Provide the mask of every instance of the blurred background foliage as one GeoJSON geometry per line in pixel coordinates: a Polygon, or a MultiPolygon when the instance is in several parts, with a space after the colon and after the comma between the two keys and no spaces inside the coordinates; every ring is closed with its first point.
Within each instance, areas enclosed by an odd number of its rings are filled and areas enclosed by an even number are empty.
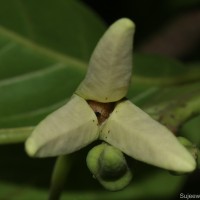
{"type": "MultiPolygon", "coordinates": [[[[191,99],[199,102],[200,88],[200,0],[166,0],[162,1],[154,0],[125,0],[121,1],[91,0],[46,0],[40,1],[32,0],[6,1],[0,0],[0,145],[0,200],[38,200],[47,199],[52,170],[55,162],[55,158],[35,159],[29,158],[24,151],[23,143],[35,125],[49,113],[65,103],[84,76],[90,55],[96,43],[109,24],[122,17],[128,17],[134,21],[137,27],[134,44],[134,76],[128,96],[131,100],[148,112],[157,119],[162,115],[166,116],[166,108],[169,114],[178,108],[170,105],[190,102],[191,99]]],[[[86,166],[85,161],[87,153],[94,144],[67,157],[68,167],[66,171],[68,175],[62,200],[94,200],[107,199],[111,200],[152,199],[179,199],[179,193],[199,194],[200,174],[198,170],[187,176],[172,176],[167,171],[127,158],[133,171],[133,181],[125,190],[113,193],[104,190],[93,178],[86,166]]],[[[177,129],[176,134],[184,135],[196,144],[200,145],[200,126],[199,103],[197,103],[197,107],[190,107],[191,114],[182,119],[181,124],[175,124],[177,129]]],[[[172,124],[167,121],[166,125],[170,128],[172,124]]]]}

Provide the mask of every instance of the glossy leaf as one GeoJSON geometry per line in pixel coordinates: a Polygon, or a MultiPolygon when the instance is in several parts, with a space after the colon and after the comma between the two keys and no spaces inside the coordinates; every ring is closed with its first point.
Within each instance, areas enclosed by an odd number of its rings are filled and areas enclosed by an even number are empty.
{"type": "Polygon", "coordinates": [[[141,83],[145,85],[158,86],[174,85],[176,84],[185,83],[193,81],[200,80],[200,70],[199,66],[194,64],[189,67],[186,65],[177,60],[162,56],[147,54],[135,54],[134,57],[134,63],[133,80],[137,83],[141,83]]]}
{"type": "Polygon", "coordinates": [[[11,0],[0,2],[1,14],[0,13],[1,35],[2,35],[9,39],[14,39],[30,45],[34,45],[55,51],[59,54],[60,53],[65,56],[76,57],[87,62],[97,41],[96,39],[99,37],[104,29],[103,23],[98,18],[96,14],[76,0],[69,0],[65,1],[59,0],[57,2],[45,0],[39,3],[33,0],[28,1],[24,0],[14,2],[11,0]]]}
{"type": "Polygon", "coordinates": [[[191,141],[193,141],[191,142],[199,147],[200,147],[200,137],[199,133],[200,127],[200,115],[197,115],[197,116],[193,118],[188,121],[181,127],[180,132],[181,135],[186,137],[191,141]]]}
{"type": "Polygon", "coordinates": [[[55,2],[43,1],[39,3],[35,1],[26,1],[14,2],[10,1],[0,1],[0,60],[0,128],[25,126],[37,124],[47,114],[65,103],[67,98],[71,95],[83,77],[87,64],[89,58],[96,43],[104,29],[104,25],[95,14],[76,1],[65,1],[59,0],[55,2]],[[12,12],[12,16],[8,14],[12,12]]]}

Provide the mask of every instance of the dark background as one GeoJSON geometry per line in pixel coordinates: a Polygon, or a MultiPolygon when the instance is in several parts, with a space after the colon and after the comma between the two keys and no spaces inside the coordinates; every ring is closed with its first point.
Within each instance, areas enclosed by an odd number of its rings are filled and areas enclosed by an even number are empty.
{"type": "MultiPolygon", "coordinates": [[[[166,25],[171,23],[175,19],[179,17],[196,11],[200,12],[200,2],[199,0],[161,0],[163,1],[155,0],[121,0],[94,0],[80,0],[86,4],[90,7],[109,25],[116,20],[122,17],[127,17],[133,20],[136,24],[135,47],[136,51],[139,48],[136,48],[160,30],[162,30],[166,25]]],[[[185,53],[181,53],[181,55],[175,56],[184,61],[192,60],[196,60],[200,58],[200,38],[199,36],[198,41],[194,41],[195,45],[185,53]]],[[[194,26],[198,31],[200,36],[200,13],[197,21],[194,16],[194,18],[192,21],[194,26]]],[[[190,23],[185,25],[190,27],[188,28],[195,29],[191,27],[191,22],[187,22],[190,23]]],[[[191,31],[191,39],[193,34],[191,31]]],[[[188,41],[188,38],[184,39],[188,41]]],[[[176,46],[173,48],[177,48],[176,46]]]]}
{"type": "MultiPolygon", "coordinates": [[[[81,0],[85,3],[98,13],[103,20],[109,25],[110,24],[116,20],[122,17],[127,17],[131,19],[136,23],[137,27],[136,37],[137,37],[136,41],[140,40],[147,35],[155,31],[155,28],[159,27],[159,25],[163,23],[162,22],[167,20],[169,17],[167,9],[165,7],[165,1],[161,1],[157,0],[151,1],[144,0],[136,1],[126,0],[120,1],[116,1],[108,0],[110,1],[102,0],[81,0]]],[[[172,13],[169,15],[173,15],[172,13]]]]}

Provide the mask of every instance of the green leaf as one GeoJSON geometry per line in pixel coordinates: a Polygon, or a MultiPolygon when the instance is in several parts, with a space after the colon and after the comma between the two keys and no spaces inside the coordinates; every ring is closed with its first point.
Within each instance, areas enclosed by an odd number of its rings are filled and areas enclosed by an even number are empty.
{"type": "Polygon", "coordinates": [[[200,115],[199,115],[195,117],[190,120],[183,125],[183,127],[181,127],[180,134],[185,137],[189,139],[193,144],[198,145],[199,148],[200,146],[200,137],[199,133],[200,127],[200,115]]]}
{"type": "Polygon", "coordinates": [[[193,83],[184,85],[165,88],[163,88],[159,90],[152,92],[146,100],[142,99],[142,106],[146,112],[150,114],[153,118],[161,122],[161,123],[165,125],[174,132],[177,132],[181,125],[182,125],[187,121],[193,117],[194,117],[200,113],[200,82],[195,82],[197,83],[193,83]]]}
{"type": "Polygon", "coordinates": [[[158,55],[134,53],[133,59],[134,63],[133,70],[133,76],[130,89],[129,87],[128,97],[133,99],[137,103],[141,104],[143,100],[150,98],[159,92],[159,88],[168,87],[199,81],[200,79],[200,70],[199,63],[197,62],[185,64],[177,60],[170,58],[158,55]]]}
{"type": "Polygon", "coordinates": [[[39,3],[33,0],[29,1],[18,1],[14,2],[9,0],[0,2],[0,73],[0,128],[27,126],[36,124],[50,112],[62,105],[73,92],[83,77],[87,64],[88,59],[97,41],[105,28],[103,24],[93,12],[77,1],[73,0],[63,1],[64,0],[52,1],[45,0],[39,3]]]}
{"type": "MultiPolygon", "coordinates": [[[[126,200],[135,199],[146,199],[150,197],[156,199],[171,199],[176,192],[176,190],[180,188],[181,182],[186,178],[182,177],[178,177],[172,176],[166,173],[158,171],[160,172],[153,174],[142,180],[131,185],[125,189],[121,191],[113,193],[114,192],[107,192],[100,190],[96,190],[90,191],[92,190],[78,191],[66,191],[62,196],[61,200],[67,200],[71,199],[82,200],[101,200],[103,199],[108,200],[112,199],[113,200],[118,200],[122,199],[126,200]],[[164,182],[165,186],[159,187],[158,191],[158,186],[164,182]]],[[[8,198],[11,200],[36,200],[34,199],[40,200],[47,199],[47,195],[48,191],[43,189],[40,189],[25,185],[19,185],[0,181],[0,199],[8,198]]]]}
{"type": "Polygon", "coordinates": [[[97,41],[97,40],[104,30],[104,26],[95,13],[93,12],[76,0],[60,0],[54,1],[44,0],[40,2],[32,0],[27,1],[25,0],[12,2],[12,0],[2,1],[0,3],[1,12],[0,16],[1,34],[4,34],[8,36],[8,33],[17,39],[27,39],[28,41],[38,45],[72,57],[76,57],[82,60],[87,61],[97,41]]]}
{"type": "Polygon", "coordinates": [[[197,65],[194,64],[189,67],[185,65],[179,61],[166,57],[162,56],[147,54],[135,54],[134,57],[134,67],[133,71],[135,76],[133,76],[133,81],[137,83],[141,83],[145,85],[149,85],[153,86],[157,85],[162,86],[172,85],[176,84],[185,83],[193,81],[200,80],[200,69],[197,65]]]}

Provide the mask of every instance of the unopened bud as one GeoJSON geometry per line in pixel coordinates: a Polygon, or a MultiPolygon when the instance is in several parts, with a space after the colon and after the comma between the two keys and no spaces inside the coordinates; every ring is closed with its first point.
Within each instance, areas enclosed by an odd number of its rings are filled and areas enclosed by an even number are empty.
{"type": "Polygon", "coordinates": [[[113,191],[121,190],[129,184],[132,178],[132,174],[130,170],[127,165],[125,158],[122,152],[116,148],[105,143],[103,143],[91,149],[87,156],[87,165],[90,170],[94,176],[101,184],[103,186],[107,189],[113,191]]]}

